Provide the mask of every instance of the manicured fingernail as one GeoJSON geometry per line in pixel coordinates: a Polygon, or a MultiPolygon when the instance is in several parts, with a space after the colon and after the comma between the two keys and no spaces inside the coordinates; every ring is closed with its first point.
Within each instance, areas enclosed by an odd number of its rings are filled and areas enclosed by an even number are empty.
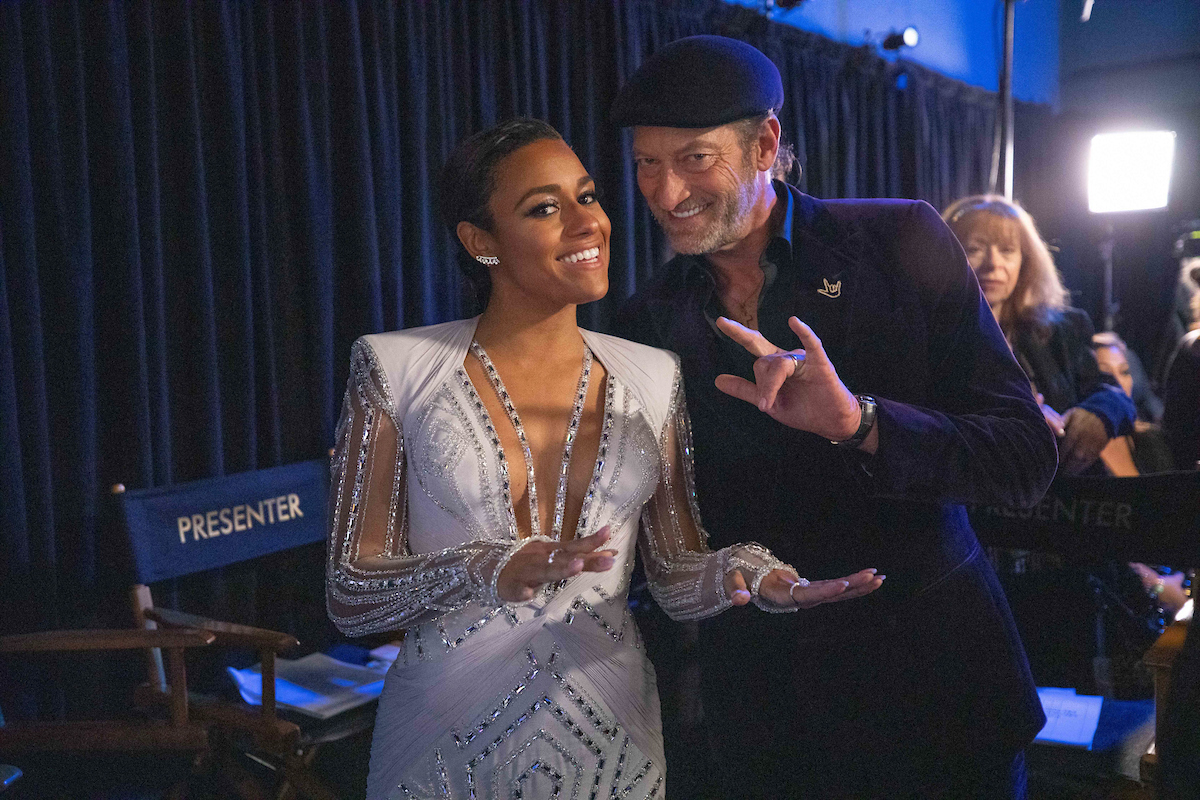
{"type": "Polygon", "coordinates": [[[849,582],[844,580],[840,582],[843,588],[848,588],[849,586],[849,582]]]}
{"type": "Polygon", "coordinates": [[[744,597],[748,599],[750,597],[750,593],[745,590],[735,590],[733,594],[736,597],[744,597]]]}
{"type": "Polygon", "coordinates": [[[877,569],[875,568],[871,568],[866,571],[870,572],[871,574],[875,574],[877,573],[877,569]]]}
{"type": "Polygon", "coordinates": [[[767,402],[765,398],[759,400],[758,406],[760,411],[766,411],[767,407],[767,402]]]}
{"type": "Polygon", "coordinates": [[[880,581],[881,581],[885,580],[887,576],[885,575],[878,575],[874,576],[880,581]]]}

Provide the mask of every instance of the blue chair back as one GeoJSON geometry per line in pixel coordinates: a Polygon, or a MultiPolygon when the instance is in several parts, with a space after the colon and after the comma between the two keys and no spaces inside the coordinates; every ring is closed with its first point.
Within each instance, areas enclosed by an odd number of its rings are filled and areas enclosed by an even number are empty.
{"type": "Polygon", "coordinates": [[[327,507],[329,491],[329,463],[322,459],[164,487],[126,491],[119,495],[121,513],[130,540],[138,583],[146,584],[224,566],[325,539],[327,534],[327,507]]]}
{"type": "Polygon", "coordinates": [[[1128,560],[1185,567],[1200,564],[1200,471],[1157,473],[1139,477],[1085,477],[1058,475],[1044,498],[1032,509],[1015,509],[999,506],[981,506],[970,509],[970,519],[981,541],[988,545],[1055,552],[1067,555],[1128,560]]]}

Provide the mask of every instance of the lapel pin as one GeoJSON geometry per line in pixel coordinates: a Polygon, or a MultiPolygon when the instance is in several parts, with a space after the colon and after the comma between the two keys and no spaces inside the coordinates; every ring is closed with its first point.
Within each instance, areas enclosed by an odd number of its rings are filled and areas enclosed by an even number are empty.
{"type": "Polygon", "coordinates": [[[840,296],[842,281],[840,280],[832,284],[827,278],[822,278],[824,287],[816,291],[821,294],[830,298],[835,299],[840,296]]]}

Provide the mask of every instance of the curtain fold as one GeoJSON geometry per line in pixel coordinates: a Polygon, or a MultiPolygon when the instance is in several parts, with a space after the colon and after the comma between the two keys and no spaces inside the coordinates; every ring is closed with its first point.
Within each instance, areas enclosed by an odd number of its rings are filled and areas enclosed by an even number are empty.
{"type": "MultiPolygon", "coordinates": [[[[995,117],[994,96],[918,68],[768,21],[752,11],[712,0],[431,0],[427,2],[63,2],[0,2],[0,615],[0,628],[55,626],[96,615],[97,604],[129,580],[107,515],[109,485],[154,486],[321,456],[330,444],[353,339],[365,333],[443,321],[473,311],[450,238],[437,219],[437,174],[450,146],[468,134],[517,113],[545,118],[560,129],[598,179],[614,228],[610,297],[580,310],[582,324],[603,329],[616,307],[664,262],[665,247],[638,192],[629,153],[630,135],[606,123],[614,92],[647,56],[674,38],[710,31],[756,44],[781,67],[787,99],[780,120],[803,165],[800,186],[820,197],[908,196],[940,206],[987,185],[995,117]]],[[[279,559],[164,587],[169,600],[245,618],[297,629],[322,618],[320,554],[279,559]],[[293,571],[289,581],[257,579],[267,569],[293,571]]]]}

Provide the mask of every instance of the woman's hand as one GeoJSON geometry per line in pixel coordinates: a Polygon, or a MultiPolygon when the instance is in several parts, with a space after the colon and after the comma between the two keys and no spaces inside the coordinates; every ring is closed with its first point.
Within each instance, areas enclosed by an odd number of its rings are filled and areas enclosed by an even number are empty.
{"type": "Polygon", "coordinates": [[[1176,572],[1166,575],[1162,575],[1147,565],[1139,562],[1130,562],[1129,567],[1138,575],[1146,592],[1153,597],[1168,615],[1168,622],[1178,612],[1187,601],[1188,597],[1183,589],[1183,583],[1186,576],[1184,572],[1176,572]]]}
{"type": "Polygon", "coordinates": [[[1067,409],[1062,416],[1065,432],[1059,444],[1061,468],[1068,474],[1078,474],[1095,462],[1110,440],[1104,424],[1097,415],[1078,406],[1067,409]]]}
{"type": "Polygon", "coordinates": [[[1040,393],[1036,393],[1035,398],[1047,424],[1056,436],[1062,438],[1065,434],[1065,426],[1063,417],[1051,407],[1045,404],[1043,395],[1040,393]]]}
{"type": "MultiPolygon", "coordinates": [[[[814,581],[804,585],[796,574],[787,570],[773,569],[760,582],[759,595],[777,607],[795,606],[807,609],[824,603],[859,598],[876,590],[881,586],[886,576],[876,574],[876,569],[867,569],[841,579],[814,581]]],[[[745,579],[739,570],[733,570],[725,576],[725,589],[734,606],[742,606],[750,602],[751,598],[745,579]]]]}
{"type": "Polygon", "coordinates": [[[616,550],[598,550],[609,539],[610,528],[606,525],[593,535],[563,543],[536,541],[529,542],[513,555],[501,571],[496,583],[497,596],[505,602],[525,602],[532,599],[540,587],[548,583],[566,579],[584,572],[605,572],[615,564],[616,550]]]}

